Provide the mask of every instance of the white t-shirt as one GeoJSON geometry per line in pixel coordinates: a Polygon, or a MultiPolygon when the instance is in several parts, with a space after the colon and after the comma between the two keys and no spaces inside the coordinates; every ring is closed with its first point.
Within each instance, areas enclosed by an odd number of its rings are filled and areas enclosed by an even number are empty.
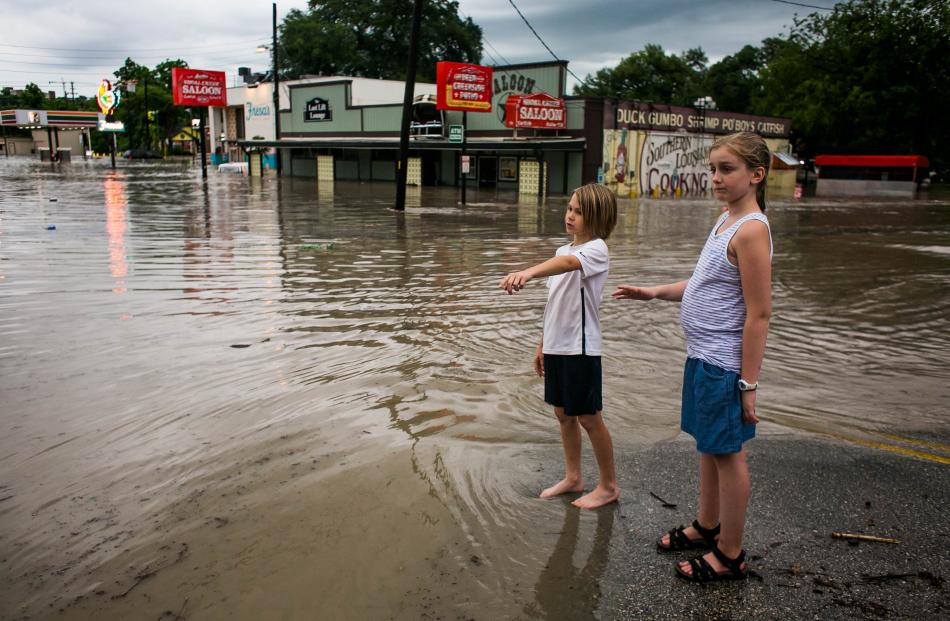
{"type": "Polygon", "coordinates": [[[599,316],[599,308],[604,287],[608,278],[609,258],[607,245],[602,239],[596,238],[578,246],[564,245],[558,249],[555,256],[574,255],[580,262],[582,269],[548,277],[549,294],[544,316],[543,354],[600,356],[602,352],[602,339],[599,316]]]}

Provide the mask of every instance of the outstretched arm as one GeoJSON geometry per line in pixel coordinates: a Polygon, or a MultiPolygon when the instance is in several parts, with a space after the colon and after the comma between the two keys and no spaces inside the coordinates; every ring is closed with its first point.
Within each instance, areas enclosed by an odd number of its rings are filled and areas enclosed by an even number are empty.
{"type": "Polygon", "coordinates": [[[630,285],[619,285],[612,295],[613,298],[618,299],[647,300],[658,299],[670,301],[681,301],[688,282],[688,279],[674,283],[655,287],[638,287],[630,285]]]}
{"type": "Polygon", "coordinates": [[[574,255],[563,255],[554,257],[542,263],[521,271],[510,273],[500,281],[499,287],[511,294],[523,288],[527,282],[535,278],[551,276],[581,269],[581,262],[574,255]]]}

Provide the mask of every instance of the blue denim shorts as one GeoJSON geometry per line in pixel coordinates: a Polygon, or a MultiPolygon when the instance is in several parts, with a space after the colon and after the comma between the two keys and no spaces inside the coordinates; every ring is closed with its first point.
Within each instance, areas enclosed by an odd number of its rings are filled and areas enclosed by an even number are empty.
{"type": "Polygon", "coordinates": [[[739,453],[743,443],[755,436],[755,424],[743,424],[740,393],[738,386],[739,374],[695,358],[688,358],[684,370],[681,416],[681,429],[695,438],[699,453],[716,454],[739,453]]]}

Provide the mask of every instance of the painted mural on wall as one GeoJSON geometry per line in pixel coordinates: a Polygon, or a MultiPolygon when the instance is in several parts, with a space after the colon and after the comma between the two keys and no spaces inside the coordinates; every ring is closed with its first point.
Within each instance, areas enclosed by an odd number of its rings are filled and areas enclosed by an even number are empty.
{"type": "Polygon", "coordinates": [[[710,175],[707,165],[707,151],[712,143],[712,138],[699,134],[647,132],[642,141],[639,159],[639,194],[646,195],[677,196],[703,195],[710,190],[710,175]]]}
{"type": "Polygon", "coordinates": [[[636,155],[636,133],[625,130],[608,130],[604,132],[603,151],[602,159],[603,165],[601,182],[613,187],[618,194],[623,195],[629,194],[631,190],[636,188],[636,162],[630,159],[636,155]]]}

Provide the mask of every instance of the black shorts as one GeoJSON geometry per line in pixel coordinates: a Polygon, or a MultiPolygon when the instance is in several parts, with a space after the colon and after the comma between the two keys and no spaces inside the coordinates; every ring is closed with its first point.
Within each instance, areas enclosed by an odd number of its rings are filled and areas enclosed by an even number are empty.
{"type": "Polygon", "coordinates": [[[545,388],[544,401],[552,406],[564,408],[566,415],[571,416],[595,414],[602,410],[602,369],[600,356],[574,355],[560,355],[544,354],[545,388]]]}

